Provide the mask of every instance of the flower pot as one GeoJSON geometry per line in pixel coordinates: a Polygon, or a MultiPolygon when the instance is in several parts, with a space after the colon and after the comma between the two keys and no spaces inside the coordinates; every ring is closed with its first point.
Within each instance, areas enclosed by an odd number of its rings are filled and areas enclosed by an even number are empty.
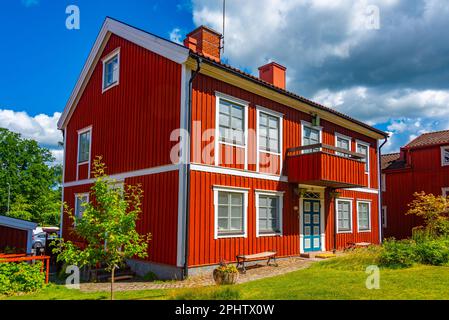
{"type": "Polygon", "coordinates": [[[229,285],[234,284],[237,282],[239,274],[238,272],[224,272],[220,270],[216,269],[215,269],[213,273],[213,277],[217,285],[229,285]]]}

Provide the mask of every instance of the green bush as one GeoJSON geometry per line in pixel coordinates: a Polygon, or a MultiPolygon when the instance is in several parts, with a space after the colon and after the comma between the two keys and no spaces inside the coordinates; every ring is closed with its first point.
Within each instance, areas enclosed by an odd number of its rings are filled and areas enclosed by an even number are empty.
{"type": "Polygon", "coordinates": [[[428,241],[424,241],[417,244],[416,249],[418,256],[420,257],[420,261],[424,264],[434,265],[438,266],[443,265],[447,265],[449,262],[449,240],[444,238],[438,239],[428,241]]]}
{"type": "Polygon", "coordinates": [[[380,255],[380,261],[381,265],[391,268],[402,268],[409,267],[416,263],[420,262],[420,258],[417,252],[416,246],[416,242],[412,240],[405,240],[397,241],[393,239],[390,239],[385,241],[383,245],[383,249],[380,255]]]}
{"type": "Polygon", "coordinates": [[[21,263],[0,263],[0,295],[13,295],[19,293],[28,293],[37,291],[43,287],[45,283],[45,274],[40,272],[42,264],[42,262],[38,262],[34,265],[23,262],[21,263]]]}

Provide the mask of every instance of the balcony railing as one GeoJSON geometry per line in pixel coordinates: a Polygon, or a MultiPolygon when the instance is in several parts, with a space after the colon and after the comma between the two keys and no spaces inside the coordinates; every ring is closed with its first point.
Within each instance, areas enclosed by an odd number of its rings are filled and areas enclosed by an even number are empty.
{"type": "Polygon", "coordinates": [[[289,181],[295,183],[328,187],[335,188],[341,188],[362,187],[367,186],[368,178],[365,172],[365,155],[344,149],[320,143],[321,144],[317,144],[291,148],[287,150],[287,173],[289,181]]]}
{"type": "Polygon", "coordinates": [[[317,152],[321,152],[335,155],[355,160],[363,161],[365,159],[365,155],[344,149],[329,145],[321,143],[311,145],[303,146],[287,149],[287,156],[293,156],[297,155],[317,152]]]}

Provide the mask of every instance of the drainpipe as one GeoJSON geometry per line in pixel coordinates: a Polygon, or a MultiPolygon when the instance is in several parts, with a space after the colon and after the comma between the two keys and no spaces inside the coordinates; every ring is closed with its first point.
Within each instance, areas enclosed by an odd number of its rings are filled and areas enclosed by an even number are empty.
{"type": "Polygon", "coordinates": [[[382,215],[382,178],[381,180],[382,175],[381,156],[381,151],[382,147],[386,144],[388,140],[388,136],[386,136],[384,141],[378,148],[378,168],[379,172],[378,177],[378,189],[379,187],[378,200],[379,203],[378,208],[378,212],[379,218],[378,216],[379,232],[379,242],[382,243],[383,241],[383,236],[382,215]]]}
{"type": "Polygon", "coordinates": [[[333,196],[331,198],[333,203],[334,211],[334,226],[333,245],[333,254],[336,254],[337,250],[337,226],[338,220],[337,211],[337,207],[335,193],[337,189],[332,188],[331,190],[330,188],[330,192],[333,196]]]}
{"type": "MultiPolygon", "coordinates": [[[[190,201],[190,175],[191,177],[190,168],[190,159],[186,159],[187,163],[186,168],[186,172],[185,187],[186,197],[185,202],[186,206],[185,208],[186,212],[185,227],[185,253],[185,258],[183,274],[183,279],[186,279],[188,276],[189,242],[189,235],[190,201]]],[[[201,69],[202,59],[196,55],[197,68],[192,74],[189,81],[189,96],[187,112],[187,128],[188,138],[191,142],[192,119],[191,115],[192,105],[192,100],[193,82],[196,77],[201,69]]],[[[188,147],[190,148],[191,144],[189,142],[188,147]]],[[[190,152],[186,153],[191,157],[190,156],[190,152]]]]}

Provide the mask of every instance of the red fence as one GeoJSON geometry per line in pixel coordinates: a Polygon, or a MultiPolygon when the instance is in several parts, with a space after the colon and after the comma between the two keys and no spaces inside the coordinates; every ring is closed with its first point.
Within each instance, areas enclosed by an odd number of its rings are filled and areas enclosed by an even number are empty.
{"type": "Polygon", "coordinates": [[[43,273],[44,271],[44,264],[45,266],[45,271],[46,278],[45,282],[48,283],[49,279],[49,268],[50,256],[29,256],[17,254],[12,254],[14,255],[0,255],[0,263],[24,262],[33,261],[42,261],[43,263],[41,267],[41,273],[43,273]]]}

